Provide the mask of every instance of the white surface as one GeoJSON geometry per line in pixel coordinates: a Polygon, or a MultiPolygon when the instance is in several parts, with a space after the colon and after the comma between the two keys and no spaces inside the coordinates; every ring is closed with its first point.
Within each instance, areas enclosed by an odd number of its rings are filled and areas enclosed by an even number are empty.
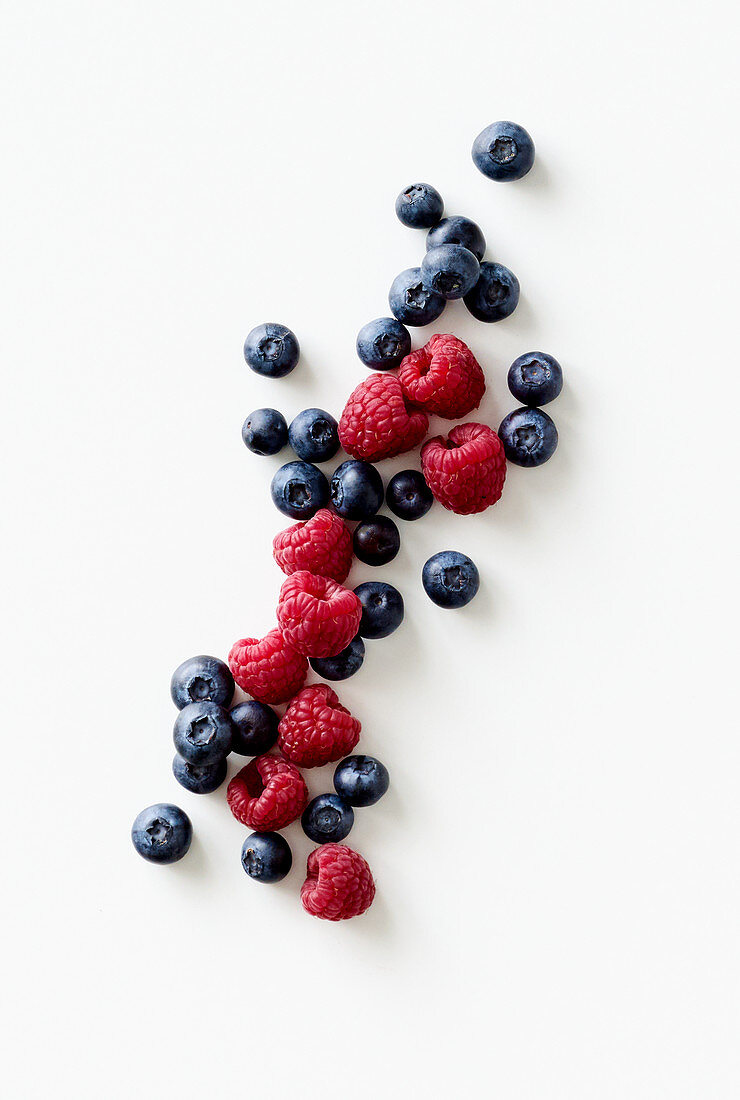
{"type": "MultiPolygon", "coordinates": [[[[492,1096],[507,1100],[730,1100],[738,1095],[738,746],[729,688],[736,679],[736,559],[730,556],[737,450],[736,258],[729,255],[738,166],[730,101],[735,65],[728,4],[524,4],[322,5],[5,3],[0,50],[5,509],[3,875],[4,1095],[10,1098],[492,1096]],[[284,524],[268,498],[275,461],[250,457],[240,442],[240,423],[250,409],[272,402],[291,415],[310,403],[336,411],[364,372],[353,350],[359,325],[384,312],[391,278],[421,258],[424,239],[395,221],[394,195],[416,178],[434,182],[453,211],[480,221],[493,254],[521,277],[522,303],[510,321],[483,327],[455,304],[435,327],[469,339],[491,380],[482,415],[495,425],[510,406],[504,371],[515,355],[538,346],[559,356],[568,381],[552,411],[562,439],[555,459],[539,472],[511,469],[503,502],[479,519],[434,514],[404,529],[401,556],[380,574],[404,590],[408,620],[393,638],[369,645],[365,668],[339,691],[364,724],[362,747],[388,763],[394,788],[381,805],[360,813],[351,839],[377,875],[378,901],[366,918],[337,927],[307,918],[297,900],[308,845],[294,826],[295,871],[278,889],[250,884],[238,863],[244,829],[229,816],[221,793],[201,799],[180,791],[171,775],[169,673],[193,652],[225,653],[237,635],[269,629],[281,575],[270,559],[270,537],[284,524]],[[186,861],[168,870],[145,865],[130,848],[129,826],[138,809],[159,799],[179,801],[193,817],[197,838],[186,861]],[[520,120],[536,139],[538,162],[525,182],[500,187],[476,173],[468,155],[473,136],[494,118],[520,120]],[[484,576],[479,598],[466,612],[443,613],[426,601],[417,578],[427,554],[450,545],[471,553],[484,576]],[[280,384],[257,379],[240,358],[245,332],[264,318],[290,323],[305,349],[300,369],[280,384]]],[[[312,791],[328,788],[330,770],[310,775],[312,791]]]]}

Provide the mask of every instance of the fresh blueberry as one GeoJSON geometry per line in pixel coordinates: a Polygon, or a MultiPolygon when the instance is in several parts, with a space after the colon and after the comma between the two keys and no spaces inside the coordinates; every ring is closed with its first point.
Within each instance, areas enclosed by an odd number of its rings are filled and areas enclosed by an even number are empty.
{"type": "Polygon", "coordinates": [[[343,798],[336,794],[323,794],[316,797],[308,804],[301,818],[302,829],[310,839],[319,844],[340,842],[349,834],[354,822],[354,813],[352,808],[343,798]]]}
{"type": "Polygon", "coordinates": [[[386,491],[386,501],[389,508],[399,518],[410,521],[423,517],[430,509],[433,503],[433,496],[422,473],[416,470],[404,470],[393,476],[389,482],[386,491]]]}
{"type": "Polygon", "coordinates": [[[279,833],[273,832],[251,833],[244,842],[241,855],[242,867],[249,877],[256,881],[267,884],[279,882],[286,877],[292,867],[292,852],[287,842],[279,833]]]}
{"type": "Polygon", "coordinates": [[[445,244],[429,250],[426,254],[421,265],[422,278],[425,285],[447,300],[452,300],[461,298],[476,285],[480,271],[480,263],[469,249],[459,245],[445,244]]]}
{"type": "Polygon", "coordinates": [[[233,728],[229,712],[221,706],[209,701],[190,703],[180,711],[175,722],[173,733],[174,744],[178,754],[190,763],[200,767],[217,763],[228,755],[231,747],[233,728]]]}
{"type": "Polygon", "coordinates": [[[404,619],[404,603],[401,593],[392,585],[377,581],[369,581],[358,585],[354,590],[362,605],[362,614],[358,634],[365,639],[378,639],[386,637],[395,631],[404,619]]]}
{"type": "Polygon", "coordinates": [[[178,783],[192,793],[201,794],[211,793],[221,786],[227,774],[226,757],[211,765],[197,766],[190,763],[178,755],[175,755],[172,767],[173,773],[178,783]]]}
{"type": "Polygon", "coordinates": [[[366,807],[374,804],[388,791],[390,779],[387,768],[375,758],[363,755],[354,755],[346,758],[340,762],[335,770],[333,780],[336,791],[346,802],[355,807],[366,807]]]}
{"type": "Polygon", "coordinates": [[[250,699],[233,707],[230,712],[233,728],[231,751],[243,756],[258,756],[270,750],[277,740],[279,719],[274,710],[265,704],[250,699]]]}
{"type": "Polygon", "coordinates": [[[289,425],[289,443],[299,458],[309,462],[321,462],[332,458],[340,447],[337,431],[337,421],[326,411],[316,408],[309,408],[298,414],[289,425]]]}
{"type": "Polygon", "coordinates": [[[445,244],[453,244],[461,246],[472,252],[480,263],[483,259],[486,248],[485,238],[479,226],[470,219],[460,216],[446,217],[430,230],[426,239],[426,249],[430,250],[445,244]]]}
{"type": "Polygon", "coordinates": [[[442,217],[444,206],[442,197],[434,187],[425,183],[415,183],[405,188],[397,197],[395,205],[395,211],[398,218],[405,226],[413,228],[429,228],[435,225],[442,217]]]}
{"type": "Polygon", "coordinates": [[[480,321],[493,322],[506,318],[514,311],[519,301],[520,289],[519,281],[509,269],[499,263],[483,262],[480,266],[480,276],[474,287],[464,297],[464,302],[470,313],[480,321]]]}
{"type": "Polygon", "coordinates": [[[267,323],[255,327],[247,336],[244,347],[244,357],[249,367],[257,373],[272,378],[280,378],[290,373],[297,365],[300,353],[299,343],[293,332],[285,326],[277,323],[267,323]]]}
{"type": "Polygon", "coordinates": [[[172,675],[170,689],[173,702],[180,709],[192,703],[209,701],[227,708],[232,699],[234,691],[234,682],[233,677],[227,665],[216,657],[200,655],[191,658],[181,663],[172,675]]]}
{"type": "Polygon", "coordinates": [[[307,520],[328,503],[329,495],[329,487],[325,475],[315,466],[304,461],[292,461],[282,466],[274,475],[271,485],[271,492],[273,501],[279,510],[295,520],[307,520]]]}
{"type": "Polygon", "coordinates": [[[540,409],[523,407],[512,412],[505,417],[500,426],[498,432],[503,444],[506,457],[510,462],[523,467],[537,467],[546,462],[555,451],[558,443],[558,434],[554,423],[547,413],[540,409]]]}
{"type": "Polygon", "coordinates": [[[364,365],[374,370],[388,370],[397,367],[405,356],[411,351],[411,338],[406,328],[395,318],[382,317],[366,323],[358,334],[356,344],[357,354],[364,365]]]}
{"type": "Polygon", "coordinates": [[[137,852],[145,859],[154,863],[167,864],[176,862],[186,854],[190,847],[192,839],[192,824],[187,814],[180,808],[171,804],[161,803],[150,806],[139,813],[134,821],[131,832],[132,842],[137,852]]]}
{"type": "Polygon", "coordinates": [[[242,438],[247,448],[254,453],[263,456],[270,456],[278,453],[285,445],[288,439],[288,430],[285,418],[279,411],[271,408],[262,408],[251,412],[244,422],[242,429],[242,438]]]}
{"type": "Polygon", "coordinates": [[[436,320],[442,313],[445,307],[445,299],[424,286],[420,267],[405,269],[394,280],[391,286],[388,299],[391,311],[396,318],[405,325],[414,326],[424,326],[436,320]]]}
{"type": "Polygon", "coordinates": [[[372,464],[361,460],[347,460],[336,468],[331,479],[329,492],[332,507],[343,519],[360,520],[368,518],[377,512],[383,501],[383,482],[380,474],[372,464]]]}
{"type": "Polygon", "coordinates": [[[563,383],[562,368],[555,358],[543,352],[531,352],[518,357],[509,368],[507,380],[510,391],[517,400],[528,406],[537,407],[553,401],[561,392],[563,383]]]}
{"type": "Polygon", "coordinates": [[[469,557],[456,551],[442,551],[430,557],[424,565],[422,573],[422,583],[427,594],[434,603],[443,608],[459,608],[468,604],[475,596],[479,587],[479,575],[477,567],[469,557]]]}
{"type": "Polygon", "coordinates": [[[334,681],[339,681],[347,679],[356,673],[363,664],[365,653],[365,647],[361,637],[356,636],[341,652],[334,656],[325,658],[310,658],[309,663],[314,672],[327,680],[334,681]]]}
{"type": "Polygon", "coordinates": [[[398,529],[393,520],[384,516],[376,516],[357,525],[353,534],[353,547],[355,555],[359,560],[368,565],[379,566],[385,565],[395,558],[400,548],[400,537],[398,529]]]}
{"type": "Polygon", "coordinates": [[[533,165],[535,152],[532,139],[526,130],[518,124],[508,121],[499,121],[487,126],[476,138],[472,147],[472,158],[477,168],[486,176],[497,181],[508,181],[520,179],[527,174],[533,165]]]}

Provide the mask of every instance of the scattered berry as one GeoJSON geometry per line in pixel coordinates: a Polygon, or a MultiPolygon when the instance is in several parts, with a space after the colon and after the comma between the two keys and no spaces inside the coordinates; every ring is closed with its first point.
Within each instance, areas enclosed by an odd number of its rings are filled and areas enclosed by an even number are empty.
{"type": "Polygon", "coordinates": [[[278,732],[278,717],[274,710],[265,704],[252,700],[237,704],[230,712],[233,728],[231,752],[246,756],[257,756],[268,752],[276,743],[278,732]]]}
{"type": "Polygon", "coordinates": [[[394,521],[384,516],[378,516],[357,525],[353,535],[353,548],[356,557],[365,564],[373,566],[383,566],[395,558],[400,548],[400,534],[394,521]]]}
{"type": "Polygon", "coordinates": [[[348,757],[340,762],[335,770],[333,780],[336,791],[352,807],[365,807],[375,804],[387,792],[390,782],[388,770],[379,760],[369,756],[357,755],[348,757]]]}
{"type": "MultiPolygon", "coordinates": [[[[351,567],[353,555],[351,534],[341,518],[327,509],[321,509],[307,522],[299,522],[276,535],[273,541],[273,557],[284,573],[290,575],[299,570],[305,570],[321,576],[330,577],[341,584],[346,579],[351,567]]],[[[334,478],[329,491],[334,494],[334,478]]]]}
{"type": "Polygon", "coordinates": [[[400,592],[392,585],[378,581],[368,581],[357,586],[354,590],[362,605],[362,614],[359,630],[360,636],[366,639],[378,639],[386,637],[395,631],[404,619],[404,603],[400,592]]]}
{"type": "Polygon", "coordinates": [[[453,216],[442,219],[437,225],[430,229],[426,239],[426,249],[430,250],[446,244],[458,245],[470,250],[480,263],[485,253],[486,247],[485,238],[479,226],[470,219],[460,216],[453,216]]]}
{"type": "Polygon", "coordinates": [[[398,517],[407,521],[411,521],[424,517],[431,507],[434,498],[421,472],[416,470],[405,470],[398,473],[389,481],[386,491],[386,502],[390,510],[398,517]]]}
{"type": "Polygon", "coordinates": [[[456,551],[442,551],[429,558],[422,569],[422,581],[424,589],[431,600],[440,607],[453,609],[465,606],[473,599],[479,589],[479,574],[476,566],[468,556],[456,551]]]}
{"type": "Polygon", "coordinates": [[[519,281],[509,269],[498,263],[483,262],[480,266],[480,276],[476,284],[464,297],[465,304],[471,314],[477,319],[484,322],[496,322],[509,316],[515,309],[519,301],[520,291],[519,281]]]}
{"type": "Polygon", "coordinates": [[[423,347],[407,356],[401,364],[398,376],[403,391],[408,401],[422,408],[429,414],[434,414],[450,419],[460,419],[478,407],[486,388],[484,373],[472,352],[465,343],[450,334],[434,334],[423,347]]]}
{"type": "Polygon", "coordinates": [[[267,884],[279,882],[286,877],[292,867],[292,852],[287,842],[278,832],[255,832],[246,838],[242,847],[241,860],[243,868],[249,877],[256,881],[267,884]]]}
{"type": "Polygon", "coordinates": [[[180,860],[189,850],[192,839],[192,824],[187,814],[177,806],[160,802],[141,811],[134,821],[131,832],[131,838],[136,851],[145,859],[153,863],[170,864],[180,860]]]}
{"type": "Polygon", "coordinates": [[[288,438],[288,430],[285,418],[279,411],[271,408],[262,408],[251,412],[244,422],[242,429],[242,438],[247,448],[254,453],[263,456],[271,456],[276,454],[286,445],[288,438]]]}
{"type": "Polygon", "coordinates": [[[303,831],[313,841],[320,844],[342,841],[349,834],[354,822],[354,813],[352,807],[336,794],[323,794],[316,797],[309,803],[302,816],[301,821],[303,831]]]}
{"type": "Polygon", "coordinates": [[[330,483],[330,499],[332,507],[343,518],[353,520],[366,519],[377,512],[383,501],[383,484],[381,476],[375,467],[368,462],[360,460],[347,460],[335,470],[330,483]]]}
{"type": "Polygon", "coordinates": [[[547,413],[537,408],[519,408],[506,416],[499,427],[499,433],[507,459],[517,465],[524,467],[534,467],[542,465],[553,455],[558,443],[558,434],[554,423],[547,413]]]}
{"type": "Polygon", "coordinates": [[[373,373],[351,393],[339,423],[339,436],[345,451],[354,457],[371,462],[396,455],[416,447],[425,436],[428,428],[428,419],[425,411],[410,407],[405,398],[398,377],[385,373],[373,373]]]}
{"type": "Polygon", "coordinates": [[[216,764],[227,756],[230,750],[233,730],[231,719],[228,710],[210,701],[189,704],[180,711],[174,724],[173,737],[176,750],[181,757],[188,762],[199,767],[216,764]]]}
{"type": "Polygon", "coordinates": [[[442,196],[433,186],[423,183],[415,183],[405,188],[398,196],[395,203],[395,211],[398,218],[405,226],[412,228],[432,228],[442,217],[444,206],[442,196]]]}
{"type": "Polygon", "coordinates": [[[201,655],[189,659],[180,664],[172,676],[170,688],[172,700],[179,710],[191,703],[209,701],[225,707],[230,704],[234,690],[234,681],[228,666],[216,657],[201,655]]]}
{"type": "Polygon", "coordinates": [[[555,358],[543,352],[531,352],[518,357],[509,369],[507,378],[509,389],[515,398],[527,406],[536,407],[552,402],[561,393],[563,381],[562,368],[555,358]]]}
{"type": "Polygon", "coordinates": [[[192,793],[205,794],[215,791],[222,783],[226,777],[227,771],[227,765],[225,757],[211,765],[199,766],[193,765],[176,754],[173,760],[172,770],[175,778],[179,784],[192,793]]]}
{"type": "Polygon", "coordinates": [[[304,461],[292,461],[279,468],[272,479],[271,490],[273,502],[280,511],[294,519],[307,520],[328,503],[328,482],[323,473],[315,466],[304,461]]]}
{"type": "Polygon", "coordinates": [[[288,436],[291,447],[300,458],[308,462],[321,462],[332,458],[339,448],[336,419],[322,409],[309,408],[298,414],[290,424],[288,436]]]}
{"type": "Polygon", "coordinates": [[[356,673],[363,664],[365,653],[365,647],[361,637],[356,636],[341,652],[334,656],[325,658],[310,658],[309,663],[314,672],[326,679],[332,681],[339,681],[347,679],[356,673]]]}
{"type": "Polygon", "coordinates": [[[257,701],[270,704],[286,702],[303,686],[308,670],[308,660],[287,643],[279,629],[275,628],[266,634],[262,639],[250,638],[241,639],[233,645],[229,655],[228,662],[237,684],[257,701]]]}
{"type": "Polygon", "coordinates": [[[461,298],[476,285],[480,271],[480,263],[469,249],[459,245],[445,244],[428,250],[420,266],[424,285],[447,300],[453,300],[461,298]]]}
{"type": "Polygon", "coordinates": [[[352,918],[365,912],[371,906],[375,893],[375,886],[369,866],[363,857],[348,847],[340,844],[325,844],[311,852],[307,861],[307,877],[301,889],[301,899],[304,909],[310,914],[320,918],[335,921],[352,918]]]}
{"type": "Polygon", "coordinates": [[[476,138],[472,147],[472,158],[477,168],[485,175],[494,180],[503,182],[520,179],[530,171],[534,161],[534,144],[531,137],[523,127],[510,121],[500,121],[487,126],[476,138]]]}
{"type": "Polygon", "coordinates": [[[303,570],[291,574],[281,586],[277,611],[277,619],[284,638],[297,651],[308,656],[322,658],[335,656],[347,646],[357,633],[362,609],[359,601],[353,591],[328,578],[315,575],[303,570]]]}
{"type": "Polygon", "coordinates": [[[300,353],[299,343],[293,332],[284,325],[273,323],[265,323],[251,330],[246,339],[244,347],[244,357],[249,367],[258,374],[273,378],[280,378],[290,373],[297,365],[300,353]]]}
{"type": "Polygon", "coordinates": [[[227,787],[227,802],[235,818],[248,827],[261,832],[283,828],[300,817],[308,801],[308,789],[297,767],[278,756],[267,754],[256,758],[238,772],[227,787]]]}
{"type": "Polygon", "coordinates": [[[422,470],[435,499],[446,508],[458,514],[473,514],[484,510],[495,503],[501,496],[506,474],[506,463],[501,440],[491,428],[477,423],[466,423],[453,428],[446,439],[439,436],[428,441],[422,449],[422,470]]]}
{"type": "Polygon", "coordinates": [[[443,297],[424,286],[420,266],[403,270],[394,280],[390,289],[388,299],[391,311],[396,318],[405,325],[416,327],[429,324],[438,318],[444,310],[446,302],[443,297]]]}
{"type": "Polygon", "coordinates": [[[401,361],[411,350],[411,338],[406,328],[395,318],[382,317],[369,322],[363,326],[357,337],[356,346],[357,354],[364,365],[374,370],[388,370],[397,367],[401,361]]]}
{"type": "Polygon", "coordinates": [[[361,724],[347,709],[340,704],[337,695],[327,684],[316,684],[303,689],[292,700],[279,724],[278,744],[285,757],[294,764],[306,768],[321,766],[339,759],[353,750],[359,739],[361,724]]]}

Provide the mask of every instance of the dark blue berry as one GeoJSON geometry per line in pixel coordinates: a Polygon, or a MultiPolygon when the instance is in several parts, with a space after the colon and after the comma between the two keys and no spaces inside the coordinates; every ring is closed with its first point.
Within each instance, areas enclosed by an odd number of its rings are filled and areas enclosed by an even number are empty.
{"type": "Polygon", "coordinates": [[[435,225],[442,217],[444,207],[443,200],[440,194],[433,186],[423,183],[415,183],[405,188],[398,196],[395,203],[395,212],[400,221],[406,226],[413,228],[429,228],[435,225]]]}
{"type": "Polygon", "coordinates": [[[364,365],[374,370],[388,370],[397,367],[405,356],[411,352],[411,338],[406,328],[395,318],[382,317],[366,323],[358,334],[356,344],[357,354],[364,365]]]}
{"type": "Polygon", "coordinates": [[[517,400],[528,406],[536,407],[549,403],[561,393],[563,383],[562,368],[555,358],[543,352],[531,352],[518,357],[509,368],[507,380],[510,391],[517,400]]]}
{"type": "Polygon", "coordinates": [[[288,430],[285,418],[279,411],[271,408],[262,408],[251,412],[244,422],[242,429],[242,438],[247,448],[254,453],[263,456],[270,456],[278,453],[285,445],[288,439],[288,430]]]}
{"type": "Polygon", "coordinates": [[[277,323],[265,323],[254,328],[247,336],[244,347],[244,357],[250,368],[257,373],[272,378],[280,378],[290,373],[297,365],[300,353],[299,343],[293,332],[285,326],[277,323]]]}
{"type": "Polygon", "coordinates": [[[134,821],[131,832],[132,842],[137,852],[148,861],[163,864],[174,863],[183,857],[189,849],[192,841],[192,824],[187,814],[176,805],[160,803],[151,806],[141,811],[134,821]]]}
{"type": "Polygon", "coordinates": [[[272,500],[280,511],[296,520],[307,520],[328,503],[329,495],[329,487],[326,477],[315,465],[302,461],[292,461],[282,466],[274,475],[271,485],[272,500]]]}
{"type": "Polygon", "coordinates": [[[338,794],[353,807],[365,807],[375,804],[388,790],[390,781],[388,771],[382,763],[373,757],[361,755],[354,755],[346,758],[336,766],[333,781],[338,794]]]}
{"type": "Polygon", "coordinates": [[[363,664],[365,653],[365,647],[361,637],[356,636],[341,652],[334,656],[325,658],[310,658],[309,663],[314,671],[325,679],[332,681],[339,681],[347,679],[356,673],[363,664]]]}
{"type": "Polygon", "coordinates": [[[474,287],[479,277],[480,265],[474,254],[468,249],[460,245],[444,244],[429,250],[422,261],[421,269],[423,284],[447,300],[460,299],[474,287]]]}
{"type": "Polygon", "coordinates": [[[547,413],[540,409],[524,407],[516,410],[506,416],[500,425],[498,433],[502,441],[507,459],[514,464],[524,467],[537,467],[546,462],[555,451],[558,443],[558,434],[554,423],[547,413]]]}
{"type": "Polygon", "coordinates": [[[405,269],[394,280],[391,286],[388,299],[391,311],[396,318],[405,325],[414,326],[424,326],[436,320],[442,313],[445,307],[445,299],[424,286],[420,267],[405,269]]]}
{"type": "Polygon", "coordinates": [[[181,663],[172,675],[170,689],[173,702],[180,710],[191,703],[209,701],[227,708],[232,699],[234,691],[234,680],[228,666],[218,658],[206,655],[198,655],[181,663]]]}
{"type": "Polygon", "coordinates": [[[483,259],[486,248],[485,238],[479,226],[470,219],[460,216],[454,216],[443,219],[427,233],[426,248],[430,250],[445,244],[452,244],[461,246],[472,252],[480,263],[483,259]]]}
{"type": "Polygon", "coordinates": [[[349,834],[354,822],[354,812],[343,798],[336,794],[322,794],[313,799],[308,805],[302,815],[301,822],[304,831],[311,840],[320,844],[341,842],[349,834]]]}
{"type": "Polygon", "coordinates": [[[423,517],[430,509],[433,503],[433,496],[422,473],[416,470],[404,470],[393,476],[389,482],[386,491],[386,501],[389,508],[399,518],[410,521],[423,517]]]}
{"type": "Polygon", "coordinates": [[[298,456],[308,462],[321,462],[332,458],[340,447],[337,431],[337,421],[326,411],[316,408],[309,408],[298,414],[290,424],[289,433],[289,443],[298,456]]]}
{"type": "Polygon", "coordinates": [[[231,751],[243,756],[258,756],[270,750],[277,740],[279,719],[274,710],[265,704],[250,699],[233,707],[230,712],[233,728],[231,751]]]}
{"type": "Polygon", "coordinates": [[[224,758],[230,752],[233,727],[229,713],[226,709],[212,702],[206,701],[189,704],[180,711],[175,722],[173,733],[174,744],[178,754],[190,763],[199,766],[215,764],[224,758]]]}
{"type": "Polygon", "coordinates": [[[201,794],[211,793],[221,786],[227,774],[227,765],[225,757],[213,764],[201,766],[194,765],[185,760],[180,755],[175,755],[172,767],[173,773],[178,783],[192,793],[201,794]]]}
{"type": "Polygon", "coordinates": [[[476,284],[464,297],[465,304],[471,314],[479,320],[485,322],[496,322],[509,316],[515,309],[519,301],[520,291],[519,281],[513,273],[503,265],[484,261],[480,266],[480,275],[476,284]]]}
{"type": "Polygon", "coordinates": [[[476,138],[472,147],[472,158],[477,168],[486,176],[497,181],[508,181],[520,179],[528,173],[534,162],[535,149],[532,139],[525,129],[518,124],[508,121],[497,121],[485,128],[476,138]]]}
{"type": "Polygon", "coordinates": [[[256,881],[267,884],[279,882],[286,877],[292,867],[292,852],[287,842],[279,833],[273,832],[251,833],[244,842],[241,855],[242,867],[249,877],[256,881]]]}
{"type": "Polygon", "coordinates": [[[427,594],[434,603],[443,608],[459,608],[468,604],[475,596],[479,587],[479,575],[477,567],[469,557],[456,551],[442,551],[427,559],[422,571],[422,583],[427,594]]]}
{"type": "Polygon", "coordinates": [[[385,565],[395,558],[400,548],[400,537],[398,529],[393,520],[384,516],[378,516],[359,523],[353,534],[353,547],[355,555],[359,560],[368,565],[379,566],[385,565]]]}
{"type": "Polygon", "coordinates": [[[378,639],[386,637],[395,631],[404,619],[404,602],[400,592],[392,585],[378,581],[369,581],[358,585],[354,590],[362,605],[362,615],[359,628],[359,635],[367,639],[378,639]]]}
{"type": "Polygon", "coordinates": [[[330,482],[329,493],[332,507],[343,519],[358,520],[365,519],[375,514],[383,503],[383,484],[381,476],[373,464],[360,460],[347,460],[336,468],[330,482]]]}

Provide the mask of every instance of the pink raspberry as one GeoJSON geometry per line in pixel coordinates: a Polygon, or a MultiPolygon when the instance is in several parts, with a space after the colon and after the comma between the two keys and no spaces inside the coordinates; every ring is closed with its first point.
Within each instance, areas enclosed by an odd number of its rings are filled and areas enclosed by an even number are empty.
{"type": "Polygon", "coordinates": [[[485,391],[485,379],[483,371],[469,348],[452,334],[434,334],[423,348],[408,354],[400,364],[398,378],[406,398],[430,414],[435,414],[450,419],[458,419],[465,416],[478,407],[485,391]]]}
{"type": "Polygon", "coordinates": [[[321,509],[307,521],[297,523],[276,535],[273,541],[273,557],[286,576],[304,569],[316,575],[330,578],[342,584],[351,569],[353,554],[351,533],[341,518],[327,509],[321,509]]]}
{"type": "Polygon", "coordinates": [[[307,862],[307,877],[301,889],[301,901],[305,910],[310,914],[323,919],[334,921],[344,920],[364,913],[372,904],[375,894],[375,884],[368,864],[361,855],[345,845],[332,843],[322,845],[310,853],[307,862]]]}
{"type": "Polygon", "coordinates": [[[276,755],[266,754],[254,759],[234,776],[227,788],[227,802],[236,819],[255,831],[267,831],[281,829],[300,817],[308,802],[308,789],[297,767],[276,755]]]}
{"type": "Polygon", "coordinates": [[[373,462],[396,455],[416,447],[425,436],[428,428],[428,419],[425,412],[411,407],[406,401],[398,378],[388,373],[373,373],[352,392],[340,419],[338,430],[340,440],[345,451],[354,457],[373,462]]]}
{"type": "Polygon", "coordinates": [[[275,628],[261,639],[245,638],[238,641],[232,646],[228,659],[228,664],[237,684],[257,701],[268,704],[284,702],[291,698],[302,686],[305,681],[308,669],[306,657],[293,648],[286,640],[279,629],[275,628]]]}
{"type": "Polygon", "coordinates": [[[481,512],[496,502],[501,496],[506,474],[506,462],[503,446],[496,432],[485,425],[471,422],[454,427],[446,439],[440,436],[430,439],[422,449],[421,457],[423,474],[435,498],[446,508],[458,514],[469,514],[481,512]]]}
{"type": "Polygon", "coordinates": [[[362,612],[362,606],[356,594],[333,580],[302,570],[291,574],[281,587],[277,612],[277,618],[284,638],[296,651],[309,657],[322,658],[334,656],[342,651],[357,634],[362,612]]]}
{"type": "Polygon", "coordinates": [[[293,763],[305,768],[320,766],[337,760],[351,753],[357,744],[361,730],[361,723],[341,704],[335,692],[325,684],[309,685],[298,693],[290,703],[279,724],[278,744],[285,757],[293,763]]]}

